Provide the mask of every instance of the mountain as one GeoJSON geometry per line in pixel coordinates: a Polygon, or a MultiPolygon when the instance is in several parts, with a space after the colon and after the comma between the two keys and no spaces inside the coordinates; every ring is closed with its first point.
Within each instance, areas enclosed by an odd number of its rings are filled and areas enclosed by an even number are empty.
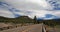
{"type": "Polygon", "coordinates": [[[50,14],[46,14],[45,17],[37,18],[37,21],[42,22],[46,21],[44,22],[51,22],[49,21],[55,22],[59,22],[60,24],[60,17],[50,14]]]}

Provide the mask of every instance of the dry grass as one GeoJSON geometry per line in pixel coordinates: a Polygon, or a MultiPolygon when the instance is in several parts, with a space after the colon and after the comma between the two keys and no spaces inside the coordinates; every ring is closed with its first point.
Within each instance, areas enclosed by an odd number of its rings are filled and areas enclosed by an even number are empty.
{"type": "Polygon", "coordinates": [[[26,26],[18,27],[13,29],[3,30],[5,31],[0,31],[1,32],[24,32],[28,31],[29,32],[42,32],[42,25],[41,24],[38,24],[34,25],[26,26]]]}
{"type": "Polygon", "coordinates": [[[0,31],[11,29],[24,26],[28,26],[33,25],[33,23],[29,23],[19,24],[7,23],[0,23],[0,31]]]}
{"type": "Polygon", "coordinates": [[[55,27],[56,32],[60,32],[60,25],[58,25],[56,26],[55,27]]]}
{"type": "Polygon", "coordinates": [[[5,27],[12,26],[10,24],[0,23],[0,28],[5,27]]]}

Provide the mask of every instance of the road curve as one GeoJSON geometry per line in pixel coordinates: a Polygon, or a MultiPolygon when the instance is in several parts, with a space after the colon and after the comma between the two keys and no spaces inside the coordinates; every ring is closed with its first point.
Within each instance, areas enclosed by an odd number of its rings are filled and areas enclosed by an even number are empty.
{"type": "Polygon", "coordinates": [[[34,24],[36,25],[25,26],[12,29],[5,30],[1,31],[0,32],[42,32],[42,24],[34,24]]]}

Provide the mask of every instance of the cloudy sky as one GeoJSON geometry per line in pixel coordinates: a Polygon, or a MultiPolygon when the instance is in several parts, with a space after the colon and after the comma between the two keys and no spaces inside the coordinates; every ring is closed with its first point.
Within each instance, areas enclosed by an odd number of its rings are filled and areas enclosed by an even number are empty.
{"type": "Polygon", "coordinates": [[[53,19],[60,18],[60,0],[0,0],[0,16],[2,16],[10,18],[15,18],[21,16],[27,16],[33,19],[35,15],[37,18],[44,19],[53,19]]]}

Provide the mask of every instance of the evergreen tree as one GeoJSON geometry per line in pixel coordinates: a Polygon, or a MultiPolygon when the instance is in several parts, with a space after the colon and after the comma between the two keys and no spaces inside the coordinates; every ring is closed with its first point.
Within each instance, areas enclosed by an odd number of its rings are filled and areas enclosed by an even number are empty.
{"type": "Polygon", "coordinates": [[[38,23],[37,22],[37,19],[35,15],[34,20],[34,24],[38,23]]]}

